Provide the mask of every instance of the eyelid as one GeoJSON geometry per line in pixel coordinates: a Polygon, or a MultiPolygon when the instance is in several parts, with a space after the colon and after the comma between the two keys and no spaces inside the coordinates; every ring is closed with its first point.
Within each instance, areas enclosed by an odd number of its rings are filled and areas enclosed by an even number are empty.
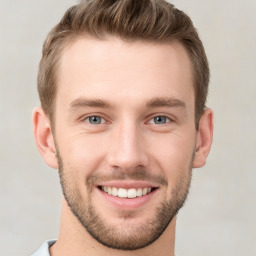
{"type": "Polygon", "coordinates": [[[154,121],[155,118],[158,117],[162,117],[166,118],[166,123],[162,124],[157,124],[159,125],[163,125],[170,122],[171,121],[172,121],[169,117],[162,115],[158,115],[153,117],[147,122],[151,124],[156,124],[154,121]]]}
{"type": "Polygon", "coordinates": [[[78,121],[81,122],[85,122],[89,124],[89,125],[93,125],[95,124],[91,124],[89,121],[85,121],[89,118],[92,117],[99,117],[103,120],[105,121],[99,124],[98,125],[107,123],[108,121],[108,119],[101,113],[89,113],[91,114],[82,115],[84,116],[80,117],[78,121]]]}
{"type": "Polygon", "coordinates": [[[154,118],[159,117],[164,117],[168,120],[165,121],[167,122],[161,125],[163,125],[167,124],[171,122],[174,122],[175,120],[175,118],[170,116],[171,115],[160,113],[156,113],[158,114],[153,114],[149,116],[148,115],[147,121],[148,119],[147,123],[154,124],[155,124],[154,122],[154,118]]]}
{"type": "Polygon", "coordinates": [[[91,125],[97,125],[106,123],[106,121],[103,117],[96,115],[91,115],[93,116],[88,116],[83,120],[85,121],[91,125]],[[86,120],[91,118],[94,117],[101,118],[102,123],[101,121],[101,123],[97,123],[93,124],[88,121],[90,120],[86,121],[86,120]]]}

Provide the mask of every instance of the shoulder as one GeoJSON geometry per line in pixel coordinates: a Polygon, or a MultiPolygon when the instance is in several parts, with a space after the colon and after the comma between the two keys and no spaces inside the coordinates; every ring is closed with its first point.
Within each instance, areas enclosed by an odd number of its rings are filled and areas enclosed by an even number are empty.
{"type": "Polygon", "coordinates": [[[50,256],[49,249],[50,246],[52,245],[57,241],[55,240],[48,240],[44,242],[39,249],[29,256],[50,256]]]}

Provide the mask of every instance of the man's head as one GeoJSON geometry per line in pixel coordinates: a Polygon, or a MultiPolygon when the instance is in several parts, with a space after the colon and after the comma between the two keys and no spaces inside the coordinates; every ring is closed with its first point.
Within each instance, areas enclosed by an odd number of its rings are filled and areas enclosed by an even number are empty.
{"type": "Polygon", "coordinates": [[[174,218],[186,199],[190,184],[192,167],[200,167],[204,165],[212,141],[212,110],[204,110],[209,76],[208,65],[202,45],[189,18],[169,4],[163,1],[94,1],[85,1],[69,10],[48,37],[45,44],[39,72],[39,92],[43,107],[34,111],[34,133],[39,150],[47,164],[58,169],[65,199],[64,212],[73,212],[67,219],[80,235],[89,234],[99,242],[108,247],[124,250],[133,250],[145,247],[157,240],[160,241],[164,234],[169,234],[174,218]]]}
{"type": "Polygon", "coordinates": [[[189,17],[184,13],[165,1],[161,0],[144,0],[140,1],[134,0],[115,1],[103,0],[86,0],[70,8],[65,14],[61,21],[52,30],[45,41],[43,49],[43,55],[40,64],[38,76],[38,89],[41,102],[43,108],[53,124],[55,110],[54,106],[58,87],[58,69],[61,54],[67,45],[71,43],[79,37],[94,37],[103,41],[109,35],[115,36],[126,41],[138,41],[156,43],[170,42],[177,41],[183,45],[189,56],[192,65],[194,93],[195,93],[195,123],[197,128],[201,116],[205,108],[209,79],[209,69],[207,60],[202,43],[189,17]]]}

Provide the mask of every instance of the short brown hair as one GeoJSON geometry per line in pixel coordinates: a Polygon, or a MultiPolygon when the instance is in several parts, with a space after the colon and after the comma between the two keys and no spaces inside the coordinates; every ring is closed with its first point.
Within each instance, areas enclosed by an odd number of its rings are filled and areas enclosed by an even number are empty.
{"type": "Polygon", "coordinates": [[[207,59],[203,45],[191,20],[185,13],[179,10],[169,3],[163,0],[84,0],[68,9],[61,20],[49,33],[44,43],[42,54],[42,58],[40,62],[38,76],[38,91],[42,107],[48,116],[51,122],[54,120],[54,106],[57,89],[56,75],[59,60],[63,49],[67,43],[79,36],[92,36],[99,39],[103,39],[107,35],[113,35],[119,37],[124,40],[139,40],[158,43],[173,40],[180,42],[186,50],[191,60],[193,67],[195,98],[195,122],[197,128],[201,116],[205,109],[205,104],[208,90],[209,78],[209,68],[207,59]]]}

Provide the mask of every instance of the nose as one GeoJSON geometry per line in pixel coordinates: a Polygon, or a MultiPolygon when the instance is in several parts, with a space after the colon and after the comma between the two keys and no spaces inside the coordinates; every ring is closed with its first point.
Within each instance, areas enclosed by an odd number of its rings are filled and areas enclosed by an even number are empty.
{"type": "Polygon", "coordinates": [[[109,165],[113,168],[120,168],[125,171],[132,170],[137,167],[147,167],[149,160],[146,150],[145,140],[143,136],[143,132],[134,124],[125,124],[119,127],[118,127],[112,131],[112,139],[108,154],[108,161],[109,165]]]}

